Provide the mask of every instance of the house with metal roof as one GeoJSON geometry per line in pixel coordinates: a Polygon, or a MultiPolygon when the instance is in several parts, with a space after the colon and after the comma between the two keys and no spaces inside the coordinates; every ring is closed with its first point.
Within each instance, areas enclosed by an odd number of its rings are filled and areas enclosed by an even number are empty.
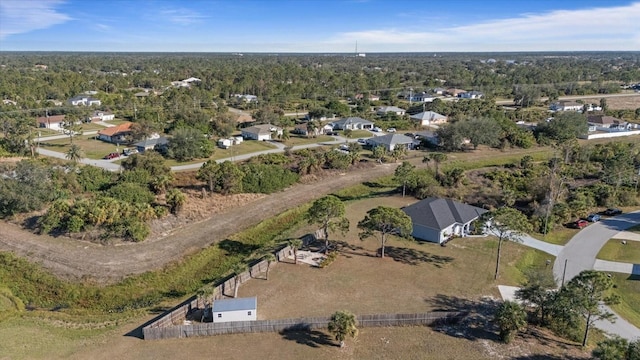
{"type": "Polygon", "coordinates": [[[447,122],[447,117],[438,113],[431,111],[426,111],[417,114],[411,115],[411,119],[419,122],[421,126],[427,126],[443,124],[447,122]]]}
{"type": "Polygon", "coordinates": [[[215,323],[242,321],[253,321],[257,320],[257,297],[252,297],[250,298],[236,298],[215,300],[212,307],[213,321],[215,323]]]}
{"type": "Polygon", "coordinates": [[[414,149],[418,144],[419,146],[419,141],[403,134],[392,133],[387,135],[379,136],[375,136],[366,140],[368,145],[374,147],[378,146],[382,146],[388,151],[392,151],[398,147],[404,147],[409,150],[414,149]]]}
{"type": "Polygon", "coordinates": [[[445,242],[455,236],[465,236],[469,234],[472,229],[472,223],[476,220],[483,214],[488,211],[484,209],[449,199],[430,197],[402,209],[412,220],[413,225],[412,236],[417,239],[430,242],[441,243],[445,242]]]}

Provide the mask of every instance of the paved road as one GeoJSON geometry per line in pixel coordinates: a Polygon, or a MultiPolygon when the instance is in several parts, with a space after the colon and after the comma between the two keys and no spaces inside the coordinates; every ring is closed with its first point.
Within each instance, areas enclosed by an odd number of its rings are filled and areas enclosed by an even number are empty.
{"type": "Polygon", "coordinates": [[[561,281],[564,270],[564,265],[566,260],[566,267],[565,280],[568,281],[584,270],[594,269],[596,257],[600,250],[609,239],[614,237],[620,232],[640,223],[640,211],[605,219],[599,222],[590,225],[579,232],[567,243],[559,254],[554,264],[554,276],[561,281]]]}
{"type": "MultiPolygon", "coordinates": [[[[612,98],[619,97],[640,96],[640,93],[635,92],[633,93],[606,94],[579,95],[571,96],[562,96],[557,99],[559,100],[570,100],[589,99],[612,98]]],[[[495,104],[502,105],[513,105],[514,103],[512,99],[507,100],[497,100],[495,104]]],[[[544,101],[548,100],[548,98],[544,97],[539,100],[544,101]]]]}
{"type": "MultiPolygon", "coordinates": [[[[618,263],[596,260],[597,254],[609,239],[614,237],[620,232],[640,223],[640,210],[600,221],[587,227],[574,236],[564,247],[557,257],[553,269],[555,278],[559,281],[565,280],[567,282],[584,270],[594,269],[604,271],[621,272],[630,274],[640,272],[640,265],[618,263]]],[[[598,321],[594,326],[611,334],[616,334],[629,340],[640,339],[640,329],[620,317],[609,308],[603,305],[602,308],[615,314],[617,319],[614,323],[607,321],[598,321]]]]}
{"type": "MultiPolygon", "coordinates": [[[[97,160],[86,158],[80,159],[80,163],[94,166],[102,168],[106,170],[113,171],[120,171],[122,167],[118,164],[112,162],[119,159],[107,160],[97,160]]],[[[41,148],[37,148],[36,151],[41,155],[62,159],[66,160],[66,154],[41,148]]]]}

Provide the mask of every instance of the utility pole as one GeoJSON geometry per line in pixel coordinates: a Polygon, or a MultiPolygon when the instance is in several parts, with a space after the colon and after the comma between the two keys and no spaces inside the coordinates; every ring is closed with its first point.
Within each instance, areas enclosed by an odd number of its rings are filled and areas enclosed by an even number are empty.
{"type": "Polygon", "coordinates": [[[563,272],[562,281],[562,287],[564,286],[565,282],[565,278],[567,265],[568,259],[565,259],[563,272]]]}

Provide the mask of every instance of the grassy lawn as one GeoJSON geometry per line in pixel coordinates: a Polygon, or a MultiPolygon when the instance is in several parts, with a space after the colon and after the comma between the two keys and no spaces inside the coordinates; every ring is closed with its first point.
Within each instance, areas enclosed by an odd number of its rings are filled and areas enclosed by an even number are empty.
{"type": "Polygon", "coordinates": [[[564,245],[580,230],[563,227],[558,227],[554,229],[554,230],[547,234],[535,233],[531,233],[530,235],[535,238],[546,242],[558,245],[564,245]]]}
{"type": "Polygon", "coordinates": [[[301,136],[291,135],[289,139],[283,142],[287,146],[294,146],[310,144],[328,142],[336,140],[332,136],[321,135],[317,137],[313,138],[313,137],[309,138],[305,136],[301,136]]]}
{"type": "Polygon", "coordinates": [[[637,327],[640,327],[640,276],[631,276],[627,274],[620,274],[612,273],[616,286],[615,292],[620,296],[621,300],[619,304],[611,306],[615,312],[617,312],[622,317],[633,324],[637,327]]]}
{"type": "Polygon", "coordinates": [[[49,129],[45,128],[37,128],[32,132],[36,138],[36,140],[39,133],[41,138],[42,137],[43,137],[55,135],[60,135],[63,133],[56,130],[49,129]]]}
{"type": "Polygon", "coordinates": [[[216,147],[212,156],[206,159],[197,159],[186,162],[181,162],[171,159],[167,159],[165,162],[167,166],[177,166],[203,162],[210,159],[217,160],[256,152],[266,150],[274,149],[276,147],[268,142],[260,141],[243,141],[241,144],[235,145],[227,149],[216,147]]]}
{"type": "Polygon", "coordinates": [[[98,131],[104,129],[106,127],[98,124],[90,123],[83,123],[81,126],[83,131],[87,132],[88,131],[98,131]]]}
{"type": "MultiPolygon", "coordinates": [[[[80,146],[87,158],[94,159],[101,159],[107,154],[125,148],[126,146],[115,147],[117,145],[94,139],[94,135],[86,136],[85,134],[74,138],[74,143],[80,146]]],[[[69,139],[60,139],[43,142],[40,145],[42,148],[62,153],[66,153],[70,147],[70,143],[69,139]]]]}
{"type": "Polygon", "coordinates": [[[632,263],[640,263],[640,241],[626,241],[626,245],[622,245],[622,240],[618,239],[610,239],[600,251],[598,254],[597,258],[604,260],[632,263]]]}
{"type": "MultiPolygon", "coordinates": [[[[371,132],[366,130],[353,130],[351,134],[351,138],[353,139],[362,138],[368,138],[373,136],[371,132]]],[[[342,137],[343,135],[343,131],[340,131],[339,133],[342,137]]]]}
{"type": "Polygon", "coordinates": [[[128,122],[129,121],[123,120],[113,119],[115,120],[106,121],[106,123],[116,125],[120,125],[120,124],[128,122]]]}

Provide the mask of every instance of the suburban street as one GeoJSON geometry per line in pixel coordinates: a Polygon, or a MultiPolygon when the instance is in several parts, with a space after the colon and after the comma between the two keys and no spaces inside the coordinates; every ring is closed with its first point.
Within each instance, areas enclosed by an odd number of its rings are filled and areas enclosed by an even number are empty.
{"type": "MultiPolygon", "coordinates": [[[[584,270],[596,269],[600,271],[619,272],[636,275],[640,275],[640,264],[630,264],[607,261],[596,260],[596,256],[609,239],[615,237],[620,232],[640,223],[640,210],[599,221],[588,226],[579,232],[562,248],[555,261],[553,269],[555,278],[560,282],[567,282],[584,270]]],[[[640,329],[616,315],[616,322],[601,321],[596,322],[596,327],[609,333],[618,335],[629,340],[640,339],[640,329]]],[[[603,305],[606,309],[615,314],[611,309],[603,305]]]]}

